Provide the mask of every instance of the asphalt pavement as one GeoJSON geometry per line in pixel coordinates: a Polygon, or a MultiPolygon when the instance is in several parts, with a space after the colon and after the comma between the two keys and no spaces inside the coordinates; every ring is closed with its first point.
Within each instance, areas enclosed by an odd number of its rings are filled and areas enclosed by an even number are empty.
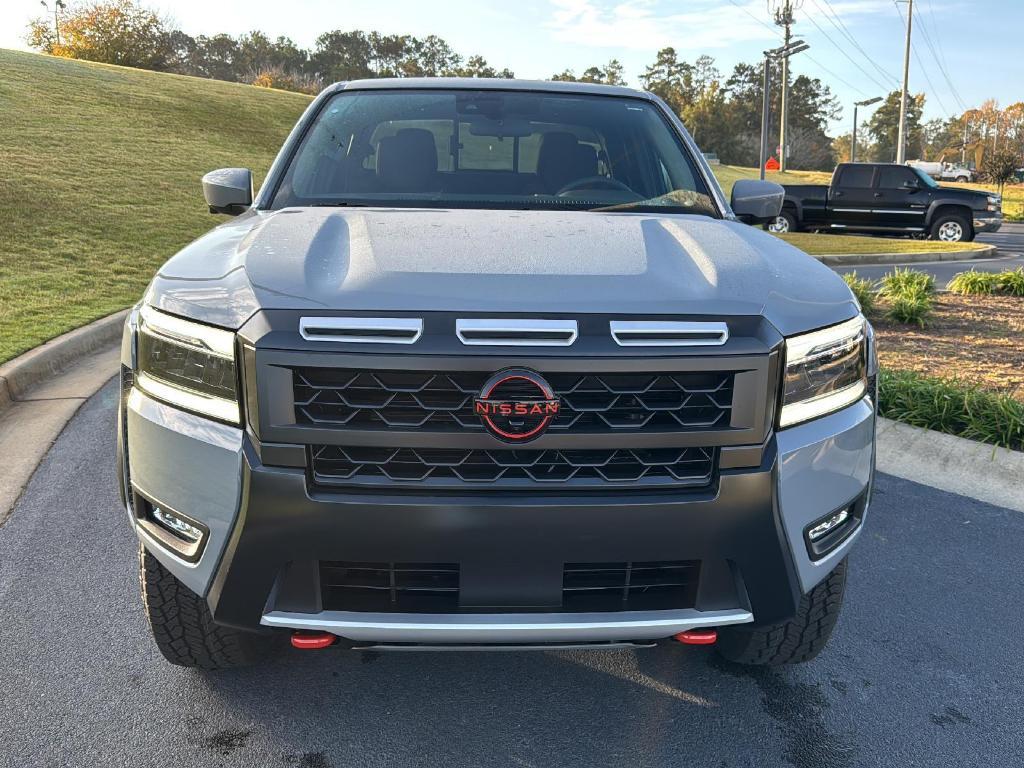
{"type": "Polygon", "coordinates": [[[874,280],[878,280],[898,267],[922,270],[934,276],[939,287],[944,288],[956,274],[973,269],[980,271],[997,272],[1024,267],[1024,224],[1008,223],[1002,226],[999,232],[982,234],[977,237],[978,242],[996,245],[999,249],[995,258],[983,259],[971,259],[960,261],[943,261],[911,263],[900,265],[833,267],[840,274],[855,272],[859,276],[874,280]]]}
{"type": "Polygon", "coordinates": [[[709,649],[668,646],[644,650],[523,653],[392,653],[300,652],[285,648],[274,662],[254,669],[206,674],[167,665],[150,641],[138,594],[135,543],[115,492],[113,424],[117,392],[112,382],[83,406],[44,460],[0,533],[0,765],[25,766],[536,766],[677,766],[834,768],[892,766],[1019,765],[1024,752],[1019,716],[1024,699],[1024,678],[1019,665],[1024,627],[1020,553],[1024,548],[1024,515],[881,475],[865,533],[852,558],[847,602],[835,638],[818,661],[780,670],[753,670],[722,663],[709,649]]]}

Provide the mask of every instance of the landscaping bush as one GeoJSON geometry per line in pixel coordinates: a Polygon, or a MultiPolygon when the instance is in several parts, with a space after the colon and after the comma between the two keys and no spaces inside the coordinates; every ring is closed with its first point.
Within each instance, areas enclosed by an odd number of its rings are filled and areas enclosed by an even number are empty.
{"type": "Polygon", "coordinates": [[[912,425],[1018,450],[1024,450],[1024,403],[1004,394],[994,393],[954,379],[943,379],[924,376],[911,372],[882,369],[879,375],[879,409],[880,415],[912,425]]]}
{"type": "Polygon", "coordinates": [[[868,279],[858,277],[856,272],[842,275],[844,280],[860,304],[862,311],[866,314],[870,312],[874,309],[875,301],[875,283],[868,279]]]}
{"type": "Polygon", "coordinates": [[[990,295],[1000,286],[999,274],[973,270],[956,274],[947,287],[951,292],[963,295],[990,295]]]}
{"type": "Polygon", "coordinates": [[[1008,270],[998,274],[998,284],[1001,291],[1012,296],[1024,297],[1024,267],[1019,267],[1014,270],[1008,270]]]}
{"type": "Polygon", "coordinates": [[[889,307],[886,313],[887,317],[898,322],[917,325],[923,328],[932,308],[932,296],[920,291],[907,291],[889,299],[889,307]]]}
{"type": "Polygon", "coordinates": [[[921,293],[928,295],[934,292],[935,281],[932,276],[919,270],[895,268],[893,272],[886,275],[882,278],[879,294],[886,298],[894,299],[901,295],[921,293]]]}

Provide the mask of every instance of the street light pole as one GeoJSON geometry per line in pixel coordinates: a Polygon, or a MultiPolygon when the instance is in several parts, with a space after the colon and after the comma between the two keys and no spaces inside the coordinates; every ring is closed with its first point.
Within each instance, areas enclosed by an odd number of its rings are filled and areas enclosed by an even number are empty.
{"type": "Polygon", "coordinates": [[[850,162],[856,162],[857,135],[858,125],[858,107],[872,105],[882,100],[880,96],[854,103],[854,119],[851,146],[851,153],[850,162]]]}
{"type": "Polygon", "coordinates": [[[801,40],[796,40],[784,46],[764,52],[763,97],[760,154],[759,161],[761,181],[765,179],[765,166],[767,161],[768,141],[768,125],[770,117],[770,71],[772,63],[779,60],[784,61],[794,54],[807,50],[810,46],[801,40]]]}
{"type": "Polygon", "coordinates": [[[903,75],[901,104],[899,122],[896,162],[901,165],[905,163],[906,145],[906,130],[908,99],[908,87],[911,47],[911,42],[913,11],[913,0],[905,0],[908,4],[906,38],[903,75]]]}
{"type": "MultiPolygon", "coordinates": [[[[787,168],[788,150],[787,141],[789,75],[788,57],[782,57],[782,79],[781,90],[779,148],[780,171],[785,172],[787,168]]],[[[769,6],[772,11],[775,24],[783,28],[784,32],[784,40],[783,49],[788,48],[792,41],[792,26],[795,20],[794,11],[802,5],[802,0],[769,0],[769,6]]]]}

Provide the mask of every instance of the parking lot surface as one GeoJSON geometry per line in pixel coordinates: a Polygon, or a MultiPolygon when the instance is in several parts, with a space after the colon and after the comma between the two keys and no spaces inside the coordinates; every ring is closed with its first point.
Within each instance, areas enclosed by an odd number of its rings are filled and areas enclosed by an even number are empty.
{"type": "Polygon", "coordinates": [[[1024,645],[1024,581],[1020,576],[1020,554],[1024,549],[1024,515],[881,475],[864,536],[852,557],[847,603],[833,642],[818,660],[799,667],[756,671],[722,663],[709,649],[666,646],[648,650],[523,653],[367,653],[283,651],[276,661],[256,669],[210,674],[173,667],[163,661],[149,638],[138,595],[135,544],[115,491],[113,424],[117,390],[112,382],[84,405],[42,464],[0,534],[0,762],[12,766],[537,766],[643,766],[772,767],[1021,765],[1024,743],[1019,721],[1024,695],[1020,658],[1024,645]]]}

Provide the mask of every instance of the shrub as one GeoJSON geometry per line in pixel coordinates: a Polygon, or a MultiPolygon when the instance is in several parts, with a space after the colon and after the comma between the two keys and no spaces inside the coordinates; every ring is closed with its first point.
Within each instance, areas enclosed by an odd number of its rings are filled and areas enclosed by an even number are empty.
{"type": "Polygon", "coordinates": [[[991,392],[957,380],[929,377],[911,372],[882,369],[879,380],[879,407],[881,415],[913,425],[1018,450],[1024,450],[1024,403],[1004,394],[991,392]]]}
{"type": "Polygon", "coordinates": [[[889,306],[886,316],[901,323],[911,323],[924,327],[932,308],[932,296],[920,290],[906,290],[889,299],[889,306]]]}
{"type": "Polygon", "coordinates": [[[907,269],[902,270],[897,267],[894,271],[884,276],[881,281],[880,295],[893,300],[900,295],[908,292],[930,294],[934,292],[934,278],[930,275],[919,270],[907,269]]]}
{"type": "Polygon", "coordinates": [[[975,269],[955,275],[948,285],[949,290],[954,293],[964,295],[988,295],[993,293],[999,285],[999,276],[995,273],[977,271],[975,269]]]}
{"type": "Polygon", "coordinates": [[[869,279],[857,277],[856,271],[842,276],[844,280],[859,303],[863,312],[866,314],[870,312],[874,309],[875,301],[875,283],[869,279]]]}
{"type": "Polygon", "coordinates": [[[999,289],[1003,292],[1013,296],[1024,297],[1024,267],[1018,267],[1018,269],[1005,271],[997,275],[999,289]]]}

